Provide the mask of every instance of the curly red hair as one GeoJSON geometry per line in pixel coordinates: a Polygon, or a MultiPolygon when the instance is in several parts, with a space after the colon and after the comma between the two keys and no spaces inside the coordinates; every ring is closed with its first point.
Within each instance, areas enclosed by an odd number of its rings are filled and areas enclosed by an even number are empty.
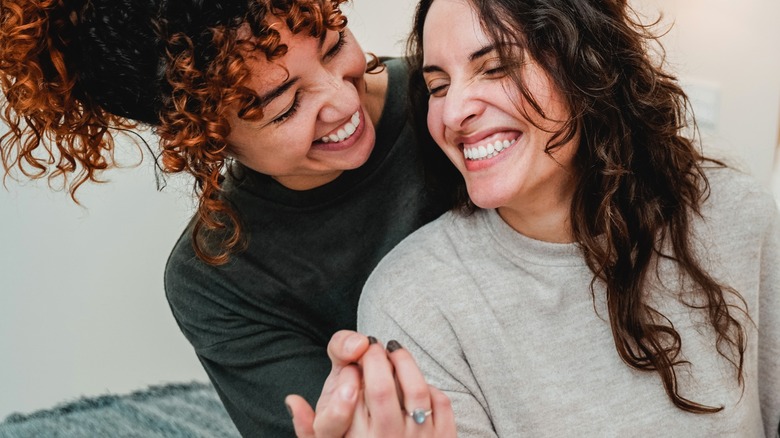
{"type": "Polygon", "coordinates": [[[69,42],[67,28],[70,24],[68,14],[58,13],[64,9],[63,0],[22,0],[2,3],[2,22],[0,26],[0,71],[0,83],[6,99],[0,118],[10,129],[0,137],[0,159],[7,174],[15,166],[27,177],[40,178],[48,175],[50,180],[61,177],[73,196],[77,188],[87,180],[97,181],[99,172],[112,166],[113,160],[114,140],[107,127],[132,128],[135,124],[106,112],[87,101],[74,98],[75,75],[66,68],[64,48],[69,42]]]}
{"type": "Polygon", "coordinates": [[[0,38],[4,43],[0,49],[0,81],[7,100],[0,117],[11,129],[0,137],[0,157],[7,176],[14,167],[30,178],[62,178],[72,197],[85,181],[98,181],[99,173],[115,165],[113,129],[126,130],[136,126],[134,119],[154,125],[161,141],[162,168],[167,172],[187,172],[194,176],[198,204],[193,233],[195,252],[205,261],[212,264],[223,264],[242,242],[239,217],[222,195],[222,182],[229,160],[227,137],[231,129],[226,116],[228,108],[234,108],[242,119],[257,120],[263,115],[257,95],[245,85],[251,74],[246,62],[246,55],[261,52],[269,61],[285,55],[287,49],[278,32],[266,24],[271,17],[285,23],[293,33],[305,32],[312,37],[318,37],[328,30],[340,30],[346,26],[346,19],[340,11],[340,4],[347,0],[248,0],[246,5],[235,3],[213,7],[218,13],[230,8],[238,10],[238,15],[204,25],[200,23],[201,10],[191,13],[169,12],[167,16],[148,16],[148,23],[158,41],[157,58],[149,64],[162,66],[160,95],[151,117],[134,117],[132,111],[107,109],[111,100],[90,92],[87,84],[79,84],[80,67],[69,55],[73,37],[81,15],[94,2],[66,2],[62,0],[15,0],[3,2],[0,38]]]}

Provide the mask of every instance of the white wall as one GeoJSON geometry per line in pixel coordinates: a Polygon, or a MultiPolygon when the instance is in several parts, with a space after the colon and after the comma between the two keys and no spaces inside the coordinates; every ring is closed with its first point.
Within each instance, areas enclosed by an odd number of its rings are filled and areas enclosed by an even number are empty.
{"type": "MultiPolygon", "coordinates": [[[[168,252],[193,209],[187,180],[173,179],[166,191],[156,192],[150,160],[135,168],[109,172],[107,184],[85,186],[79,191],[83,207],[75,206],[64,193],[49,191],[44,184],[8,182],[8,190],[0,190],[0,376],[0,420],[13,411],[27,412],[84,395],[126,392],[152,384],[206,378],[171,316],[162,290],[162,272],[168,252]]],[[[780,101],[780,62],[778,25],[780,3],[775,0],[743,0],[738,7],[725,0],[643,0],[648,8],[664,8],[668,17],[677,15],[677,26],[665,39],[670,46],[670,56],[686,77],[717,85],[722,92],[716,134],[722,143],[740,154],[763,180],[767,180],[777,139],[780,101]]],[[[394,55],[401,54],[415,1],[409,0],[356,0],[347,9],[351,26],[366,51],[394,55]]],[[[125,161],[132,161],[134,154],[120,154],[125,161]]]]}
{"type": "MultiPolygon", "coordinates": [[[[26,412],[85,395],[128,392],[154,383],[205,380],[205,375],[171,316],[162,289],[163,268],[168,252],[187,220],[191,206],[188,188],[182,187],[183,180],[172,180],[164,192],[157,192],[150,160],[139,167],[108,172],[106,184],[84,186],[77,192],[83,207],[75,205],[66,193],[50,191],[44,182],[21,183],[7,180],[7,190],[0,190],[0,355],[0,420],[12,411],[26,412]]],[[[130,162],[137,159],[125,143],[119,156],[130,162]]]]}
{"type": "Polygon", "coordinates": [[[405,51],[406,37],[410,28],[417,0],[352,0],[341,9],[348,15],[350,29],[356,36],[364,51],[374,53],[381,56],[401,56],[405,51]]]}
{"type": "Polygon", "coordinates": [[[664,24],[675,24],[663,39],[671,65],[683,81],[690,85],[687,89],[694,99],[701,96],[708,100],[710,90],[715,91],[713,106],[696,108],[699,115],[713,114],[714,124],[701,124],[703,136],[708,147],[729,151],[742,159],[749,169],[765,184],[770,184],[774,158],[780,137],[780,24],[780,2],[776,0],[746,0],[737,2],[726,0],[639,0],[631,2],[651,17],[658,17],[657,10],[664,13],[664,24]]]}

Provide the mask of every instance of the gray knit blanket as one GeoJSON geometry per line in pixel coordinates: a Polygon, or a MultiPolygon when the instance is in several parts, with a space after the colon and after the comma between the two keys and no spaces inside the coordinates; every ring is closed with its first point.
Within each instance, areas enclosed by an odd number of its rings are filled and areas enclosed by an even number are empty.
{"type": "Polygon", "coordinates": [[[0,437],[5,438],[90,438],[94,437],[183,438],[241,438],[222,405],[214,389],[210,384],[193,382],[185,384],[172,384],[152,387],[126,395],[107,395],[81,399],[49,409],[27,414],[11,414],[0,425],[0,437]]]}

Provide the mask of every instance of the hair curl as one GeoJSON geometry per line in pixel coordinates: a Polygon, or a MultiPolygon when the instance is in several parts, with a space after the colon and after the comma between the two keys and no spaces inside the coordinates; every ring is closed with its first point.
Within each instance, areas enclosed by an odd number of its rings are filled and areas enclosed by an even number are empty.
{"type": "Polygon", "coordinates": [[[15,166],[26,176],[36,179],[48,175],[50,181],[62,176],[67,187],[69,175],[75,174],[71,186],[71,195],[86,180],[96,180],[99,172],[110,167],[113,162],[114,141],[107,127],[132,128],[134,124],[104,110],[92,101],[78,98],[77,75],[71,67],[69,46],[75,39],[71,17],[75,10],[67,8],[62,0],[2,1],[0,21],[0,72],[0,83],[6,99],[0,117],[10,128],[0,138],[0,159],[6,172],[15,166]]]}
{"type": "MultiPolygon", "coordinates": [[[[605,283],[609,319],[617,351],[624,362],[635,369],[657,372],[671,401],[682,410],[697,413],[716,413],[723,408],[706,406],[683,397],[678,390],[677,367],[688,362],[681,358],[682,339],[669,319],[652,306],[642,288],[659,258],[672,260],[694,284],[680,296],[685,305],[706,311],[716,335],[717,351],[735,367],[737,382],[743,387],[743,363],[746,346],[746,332],[733,313],[747,313],[747,305],[737,290],[720,284],[702,268],[694,254],[691,239],[691,221],[710,191],[702,166],[703,161],[719,162],[703,157],[692,140],[680,134],[687,124],[688,99],[673,75],[662,70],[663,59],[654,62],[650,45],[661,48],[650,27],[641,24],[625,0],[469,0],[480,18],[483,28],[495,43],[505,66],[518,65],[527,53],[547,72],[568,103],[572,116],[547,144],[547,154],[579,135],[580,139],[574,161],[578,178],[571,206],[570,219],[573,233],[594,276],[590,286],[593,294],[596,281],[605,283]],[[671,254],[664,253],[664,244],[670,244],[671,254]]],[[[420,124],[427,109],[427,93],[421,72],[423,25],[433,0],[420,1],[408,45],[411,67],[410,92],[415,120],[420,124]]],[[[538,114],[544,115],[523,81],[519,68],[508,73],[524,98],[538,114]]],[[[464,213],[477,209],[469,200],[462,178],[452,188],[464,213]]]]}
{"type": "Polygon", "coordinates": [[[287,49],[278,32],[266,24],[271,16],[284,22],[292,32],[318,37],[328,30],[341,30],[347,23],[339,8],[345,0],[75,0],[3,0],[0,18],[0,84],[7,99],[0,117],[11,129],[0,138],[0,158],[7,175],[14,167],[30,178],[62,178],[73,196],[81,183],[98,180],[99,173],[115,165],[112,129],[129,130],[139,122],[153,127],[160,138],[162,166],[166,172],[187,172],[194,176],[198,207],[194,223],[193,242],[197,255],[210,264],[226,263],[231,252],[241,247],[242,238],[239,217],[223,196],[222,183],[229,164],[227,107],[236,108],[240,118],[256,121],[264,114],[257,95],[245,85],[251,75],[246,58],[260,53],[271,61],[284,55],[287,49]]]}

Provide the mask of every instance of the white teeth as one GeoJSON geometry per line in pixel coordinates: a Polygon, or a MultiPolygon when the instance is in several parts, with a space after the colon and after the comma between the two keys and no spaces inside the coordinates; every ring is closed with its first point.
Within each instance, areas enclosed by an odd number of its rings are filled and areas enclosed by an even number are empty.
{"type": "Polygon", "coordinates": [[[335,134],[331,134],[323,137],[319,140],[324,143],[344,141],[355,133],[357,129],[360,124],[360,113],[361,112],[357,111],[346,124],[337,130],[335,134]]]}
{"type": "Polygon", "coordinates": [[[515,143],[517,139],[511,140],[499,140],[493,143],[476,147],[468,148],[463,148],[464,157],[469,160],[480,160],[494,157],[515,143]]]}

